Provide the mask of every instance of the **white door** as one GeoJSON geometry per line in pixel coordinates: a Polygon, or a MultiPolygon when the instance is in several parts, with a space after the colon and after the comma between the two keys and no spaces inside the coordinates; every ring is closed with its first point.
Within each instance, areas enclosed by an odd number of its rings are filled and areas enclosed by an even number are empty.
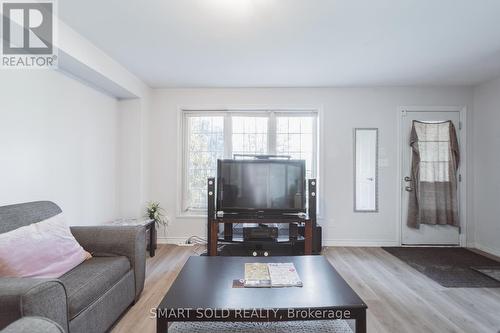
{"type": "MultiPolygon", "coordinates": [[[[421,224],[419,229],[407,227],[408,201],[409,197],[413,188],[411,176],[411,165],[412,151],[409,143],[413,120],[425,122],[438,122],[451,120],[453,123],[457,132],[457,137],[460,143],[459,123],[460,119],[460,115],[459,111],[404,111],[401,115],[401,132],[402,148],[402,174],[401,185],[402,205],[401,209],[402,243],[404,245],[459,245],[460,241],[459,228],[447,225],[431,225],[421,224]]],[[[458,200],[460,200],[460,195],[458,195],[458,200]]]]}

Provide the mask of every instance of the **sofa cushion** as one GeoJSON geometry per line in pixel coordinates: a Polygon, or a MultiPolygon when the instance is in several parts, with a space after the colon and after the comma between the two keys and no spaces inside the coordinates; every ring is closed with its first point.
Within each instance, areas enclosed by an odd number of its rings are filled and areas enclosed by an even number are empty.
{"type": "Polygon", "coordinates": [[[61,213],[42,221],[25,226],[0,234],[0,276],[7,277],[50,278],[56,278],[66,273],[81,263],[86,259],[91,257],[89,253],[84,250],[76,240],[70,231],[63,214],[61,213]]]}
{"type": "Polygon", "coordinates": [[[107,290],[117,283],[131,268],[129,260],[125,256],[94,257],[84,262],[59,278],[65,287],[67,292],[69,312],[69,318],[72,319],[105,294],[107,290]]]}

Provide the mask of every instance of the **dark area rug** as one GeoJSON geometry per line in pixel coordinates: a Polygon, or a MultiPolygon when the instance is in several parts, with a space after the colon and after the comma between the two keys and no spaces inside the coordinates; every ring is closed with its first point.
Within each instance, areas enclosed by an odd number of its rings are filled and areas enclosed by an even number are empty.
{"type": "Polygon", "coordinates": [[[500,282],[500,266],[478,266],[480,267],[475,266],[471,267],[471,268],[496,280],[500,282]]]}
{"type": "Polygon", "coordinates": [[[384,247],[383,249],[443,286],[450,288],[500,288],[500,282],[471,268],[474,267],[486,266],[490,268],[495,267],[500,269],[500,262],[499,262],[463,248],[437,248],[415,247],[384,247]]]}

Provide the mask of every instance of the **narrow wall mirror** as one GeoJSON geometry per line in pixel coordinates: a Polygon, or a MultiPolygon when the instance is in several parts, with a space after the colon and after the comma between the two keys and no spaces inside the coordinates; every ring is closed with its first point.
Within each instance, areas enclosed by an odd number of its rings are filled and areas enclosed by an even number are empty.
{"type": "Polygon", "coordinates": [[[354,128],[354,212],[378,212],[378,128],[354,128]]]}

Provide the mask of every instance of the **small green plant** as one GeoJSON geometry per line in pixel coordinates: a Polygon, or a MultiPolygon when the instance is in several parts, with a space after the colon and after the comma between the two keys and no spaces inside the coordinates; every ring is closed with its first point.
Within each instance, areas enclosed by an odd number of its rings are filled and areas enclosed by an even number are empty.
{"type": "Polygon", "coordinates": [[[151,219],[155,221],[155,222],[158,227],[162,226],[166,228],[168,224],[168,221],[164,213],[164,209],[161,207],[159,202],[151,202],[146,206],[148,217],[151,219]]]}

